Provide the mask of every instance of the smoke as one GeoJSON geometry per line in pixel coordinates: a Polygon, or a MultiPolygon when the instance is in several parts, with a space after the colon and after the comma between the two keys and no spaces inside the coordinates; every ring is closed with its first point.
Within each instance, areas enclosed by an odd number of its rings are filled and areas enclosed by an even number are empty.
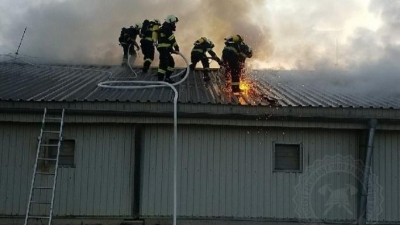
{"type": "Polygon", "coordinates": [[[32,3],[26,0],[11,10],[6,10],[9,5],[3,3],[1,7],[2,15],[0,42],[0,50],[4,54],[17,47],[23,30],[27,25],[28,29],[20,51],[24,54],[39,57],[46,62],[53,62],[79,64],[119,64],[122,56],[122,49],[118,44],[118,38],[121,27],[140,23],[145,19],[158,19],[162,21],[168,14],[175,14],[180,20],[177,25],[176,37],[182,51],[186,56],[190,56],[190,52],[194,41],[203,36],[210,38],[216,45],[215,51],[220,55],[223,47],[224,38],[233,34],[241,34],[252,45],[255,50],[255,57],[267,58],[271,53],[271,45],[269,41],[269,30],[260,23],[254,23],[252,11],[258,5],[263,4],[264,0],[257,0],[250,3],[243,1],[230,1],[196,0],[192,1],[176,0],[165,1],[153,0],[140,0],[132,1],[128,0],[108,1],[104,0],[93,2],[78,0],[52,1],[48,0],[36,1],[32,3]],[[262,48],[254,48],[255,46],[263,46],[262,48]],[[19,13],[13,10],[19,8],[19,13]]]}
{"type": "MultiPolygon", "coordinates": [[[[27,25],[28,29],[20,50],[21,54],[39,57],[44,62],[75,64],[120,64],[122,56],[122,48],[117,44],[121,27],[132,25],[145,19],[158,19],[162,21],[169,13],[179,17],[176,34],[177,40],[183,54],[189,57],[193,42],[204,35],[216,44],[215,51],[220,57],[223,46],[224,38],[234,34],[240,34],[253,49],[254,55],[248,62],[250,68],[259,68],[314,70],[313,75],[303,74],[291,80],[305,79],[322,80],[328,84],[357,85],[359,91],[367,93],[372,89],[385,86],[385,90],[400,90],[392,85],[399,83],[400,64],[396,61],[400,55],[400,1],[396,0],[322,0],[318,1],[310,0],[297,1],[293,0],[256,0],[252,1],[234,0],[171,0],[167,1],[155,0],[120,0],[112,1],[102,0],[94,1],[72,0],[39,0],[35,1],[23,0],[3,0],[0,4],[0,53],[16,52],[23,30],[27,25]]],[[[178,66],[183,64],[178,60],[178,66]]],[[[157,66],[157,61],[152,64],[157,66]]]]}
{"type": "Polygon", "coordinates": [[[265,23],[261,20],[258,21],[255,17],[257,17],[257,7],[262,6],[265,2],[264,0],[244,1],[234,0],[236,1],[226,1],[204,0],[198,5],[198,12],[193,18],[193,24],[199,24],[202,33],[216,43],[216,52],[222,52],[224,38],[234,34],[240,34],[249,45],[253,47],[254,51],[254,58],[267,59],[272,53],[272,45],[270,42],[270,31],[265,23]]]}
{"type": "Polygon", "coordinates": [[[170,14],[177,12],[184,12],[186,7],[183,1],[174,0],[163,3],[156,0],[149,0],[131,1],[127,0],[111,1],[102,0],[93,2],[93,1],[70,0],[68,1],[40,1],[33,3],[26,1],[19,13],[14,13],[13,10],[5,9],[7,6],[3,3],[1,17],[5,18],[0,37],[0,50],[4,53],[10,49],[15,49],[18,45],[23,30],[27,25],[28,29],[20,51],[24,54],[39,57],[46,62],[50,62],[80,64],[119,64],[122,56],[122,49],[118,44],[118,37],[120,33],[121,27],[126,27],[136,23],[140,23],[147,18],[163,18],[170,14]]]}
{"type": "Polygon", "coordinates": [[[254,51],[254,56],[249,62],[256,68],[315,69],[321,64],[337,65],[344,68],[383,58],[387,44],[398,45],[399,30],[397,25],[398,21],[398,1],[394,0],[383,1],[373,0],[339,0],[335,1],[327,0],[316,1],[312,0],[297,1],[291,0],[263,0],[245,1],[239,0],[225,1],[203,0],[172,0],[168,1],[152,0],[120,0],[112,1],[100,0],[93,2],[78,0],[41,0],[35,1],[21,0],[11,3],[11,0],[4,0],[0,5],[0,50],[3,54],[16,50],[24,27],[28,26],[28,30],[21,49],[21,53],[39,57],[47,61],[84,64],[116,64],[120,63],[122,50],[117,41],[121,27],[156,18],[162,21],[169,14],[177,15],[180,20],[177,26],[176,37],[183,53],[189,56],[194,41],[203,35],[209,38],[216,44],[215,50],[220,56],[223,46],[223,38],[233,34],[241,34],[254,51]]]}

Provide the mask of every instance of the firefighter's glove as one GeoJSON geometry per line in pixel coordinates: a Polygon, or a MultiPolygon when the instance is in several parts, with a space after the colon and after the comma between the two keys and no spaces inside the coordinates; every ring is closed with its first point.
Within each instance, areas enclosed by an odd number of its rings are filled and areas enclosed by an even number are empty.
{"type": "Polygon", "coordinates": [[[174,46],[174,51],[177,52],[181,51],[179,50],[179,46],[177,45],[174,46]]]}

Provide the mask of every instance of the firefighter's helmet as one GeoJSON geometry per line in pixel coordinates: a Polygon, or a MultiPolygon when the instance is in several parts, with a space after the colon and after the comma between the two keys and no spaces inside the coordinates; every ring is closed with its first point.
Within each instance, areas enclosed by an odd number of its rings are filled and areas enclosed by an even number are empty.
{"type": "Polygon", "coordinates": [[[153,22],[154,24],[161,25],[160,21],[158,19],[154,19],[153,22]]]}
{"type": "Polygon", "coordinates": [[[177,17],[173,15],[170,15],[166,17],[165,21],[168,23],[175,23],[179,21],[177,17]]]}
{"type": "Polygon", "coordinates": [[[232,38],[233,41],[237,43],[239,42],[243,42],[244,41],[242,37],[241,36],[237,34],[238,35],[233,35],[232,38]]]}

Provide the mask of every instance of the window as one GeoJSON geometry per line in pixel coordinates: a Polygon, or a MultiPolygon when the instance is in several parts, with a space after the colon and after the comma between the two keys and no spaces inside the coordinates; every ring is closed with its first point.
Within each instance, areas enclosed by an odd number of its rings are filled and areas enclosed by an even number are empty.
{"type": "Polygon", "coordinates": [[[295,172],[301,172],[302,168],[302,148],[301,144],[292,144],[274,143],[274,155],[273,159],[274,171],[295,172]]]}
{"type": "MultiPolygon", "coordinates": [[[[75,165],[74,161],[75,149],[75,140],[63,140],[61,143],[60,153],[59,158],[59,166],[62,167],[74,167],[75,165]]],[[[56,158],[57,154],[57,147],[49,147],[49,158],[56,158]]],[[[48,144],[58,144],[58,139],[50,139],[48,144]]]]}

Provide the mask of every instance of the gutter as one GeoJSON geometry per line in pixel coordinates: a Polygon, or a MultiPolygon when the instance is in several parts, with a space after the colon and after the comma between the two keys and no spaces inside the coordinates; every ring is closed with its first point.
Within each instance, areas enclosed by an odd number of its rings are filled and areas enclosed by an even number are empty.
{"type": "Polygon", "coordinates": [[[377,123],[378,123],[376,119],[370,119],[369,122],[369,132],[367,145],[366,152],[365,163],[363,171],[363,177],[361,187],[361,191],[359,212],[357,224],[360,225],[365,225],[367,220],[367,211],[368,189],[368,184],[371,167],[371,162],[373,151],[373,144],[377,123]]]}

